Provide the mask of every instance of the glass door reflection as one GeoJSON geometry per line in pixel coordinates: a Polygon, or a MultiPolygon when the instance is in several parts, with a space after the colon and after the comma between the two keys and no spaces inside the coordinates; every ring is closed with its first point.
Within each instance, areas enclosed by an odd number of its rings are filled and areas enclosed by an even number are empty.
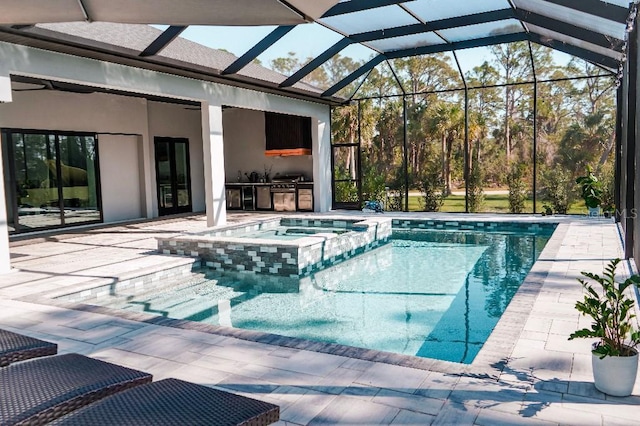
{"type": "Polygon", "coordinates": [[[55,136],[43,134],[30,134],[14,133],[12,136],[16,185],[16,199],[18,214],[18,225],[21,230],[28,230],[58,226],[62,224],[61,212],[61,199],[58,185],[57,160],[58,155],[55,140],[55,136]]]}

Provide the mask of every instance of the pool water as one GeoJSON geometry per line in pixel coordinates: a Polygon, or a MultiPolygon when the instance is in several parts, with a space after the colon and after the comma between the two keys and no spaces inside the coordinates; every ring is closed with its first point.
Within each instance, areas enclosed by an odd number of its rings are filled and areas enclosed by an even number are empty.
{"type": "Polygon", "coordinates": [[[301,279],[220,272],[207,272],[167,287],[142,294],[122,294],[102,299],[100,305],[129,310],[151,312],[168,317],[254,330],[288,336],[470,364],[488,337],[550,236],[446,231],[434,231],[394,231],[392,243],[301,279]]]}
{"type": "Polygon", "coordinates": [[[350,231],[348,229],[321,227],[303,227],[281,226],[276,227],[244,234],[241,237],[248,238],[270,239],[291,240],[311,236],[322,233],[342,234],[350,231]]]}

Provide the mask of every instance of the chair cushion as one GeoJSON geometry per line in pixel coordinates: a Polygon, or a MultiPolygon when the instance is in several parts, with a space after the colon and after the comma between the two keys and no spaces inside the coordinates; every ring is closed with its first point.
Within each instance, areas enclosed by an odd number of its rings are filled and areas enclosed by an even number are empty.
{"type": "Polygon", "coordinates": [[[0,425],[16,424],[27,421],[31,424],[43,424],[90,403],[116,392],[141,384],[150,382],[153,377],[149,374],[77,354],[62,355],[35,359],[13,364],[0,370],[0,425]]]}
{"type": "Polygon", "coordinates": [[[48,342],[27,336],[0,329],[0,368],[15,362],[38,357],[50,355],[55,355],[57,352],[57,345],[53,343],[48,342]]]}
{"type": "Polygon", "coordinates": [[[116,394],[83,408],[55,421],[53,425],[101,425],[138,426],[215,425],[223,426],[240,425],[254,426],[270,424],[279,421],[279,407],[276,405],[224,391],[175,379],[167,379],[138,387],[116,394]]]}

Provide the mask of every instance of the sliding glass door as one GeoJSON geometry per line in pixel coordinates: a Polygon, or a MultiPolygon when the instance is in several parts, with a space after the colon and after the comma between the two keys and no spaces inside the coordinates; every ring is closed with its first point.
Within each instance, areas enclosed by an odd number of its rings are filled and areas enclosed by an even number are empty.
{"type": "Polygon", "coordinates": [[[183,213],[192,211],[192,206],[190,180],[190,170],[188,140],[183,138],[177,138],[155,137],[156,174],[159,214],[160,216],[172,214],[183,213]]]}
{"type": "Polygon", "coordinates": [[[97,141],[95,135],[41,131],[5,130],[2,134],[5,163],[5,184],[10,232],[23,232],[84,223],[100,222],[102,217],[100,204],[97,153],[97,141]]]}

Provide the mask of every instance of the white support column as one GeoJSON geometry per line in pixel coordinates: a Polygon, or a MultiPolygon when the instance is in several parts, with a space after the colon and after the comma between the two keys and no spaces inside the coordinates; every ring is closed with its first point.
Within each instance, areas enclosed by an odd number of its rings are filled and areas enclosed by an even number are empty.
{"type": "Polygon", "coordinates": [[[0,76],[0,103],[10,102],[12,101],[11,82],[9,76],[0,76]]]}
{"type": "Polygon", "coordinates": [[[222,108],[220,105],[211,105],[203,101],[201,105],[202,117],[204,176],[205,186],[205,195],[207,222],[207,226],[212,227],[226,224],[225,174],[224,163],[222,108]]]}
{"type": "MultiPolygon", "coordinates": [[[[8,273],[11,269],[9,249],[8,224],[4,183],[4,179],[0,179],[0,274],[8,273]]],[[[0,158],[0,178],[3,176],[3,162],[0,158]]]]}
{"type": "MultiPolygon", "coordinates": [[[[7,273],[11,270],[9,247],[8,227],[8,223],[4,182],[3,160],[0,157],[0,275],[7,273]]],[[[11,102],[11,84],[9,76],[0,76],[0,102],[11,102]]]]}
{"type": "Polygon", "coordinates": [[[155,151],[154,142],[151,137],[148,101],[144,102],[147,120],[146,126],[144,126],[144,133],[140,135],[139,139],[140,147],[140,164],[141,190],[143,213],[144,217],[149,218],[158,217],[158,211],[156,187],[155,156],[155,151]]]}
{"type": "Polygon", "coordinates": [[[326,115],[312,120],[313,125],[312,138],[313,145],[314,201],[314,210],[317,212],[325,212],[330,211],[332,206],[331,202],[332,198],[331,177],[332,172],[331,163],[330,122],[330,116],[328,111],[326,115]]]}

